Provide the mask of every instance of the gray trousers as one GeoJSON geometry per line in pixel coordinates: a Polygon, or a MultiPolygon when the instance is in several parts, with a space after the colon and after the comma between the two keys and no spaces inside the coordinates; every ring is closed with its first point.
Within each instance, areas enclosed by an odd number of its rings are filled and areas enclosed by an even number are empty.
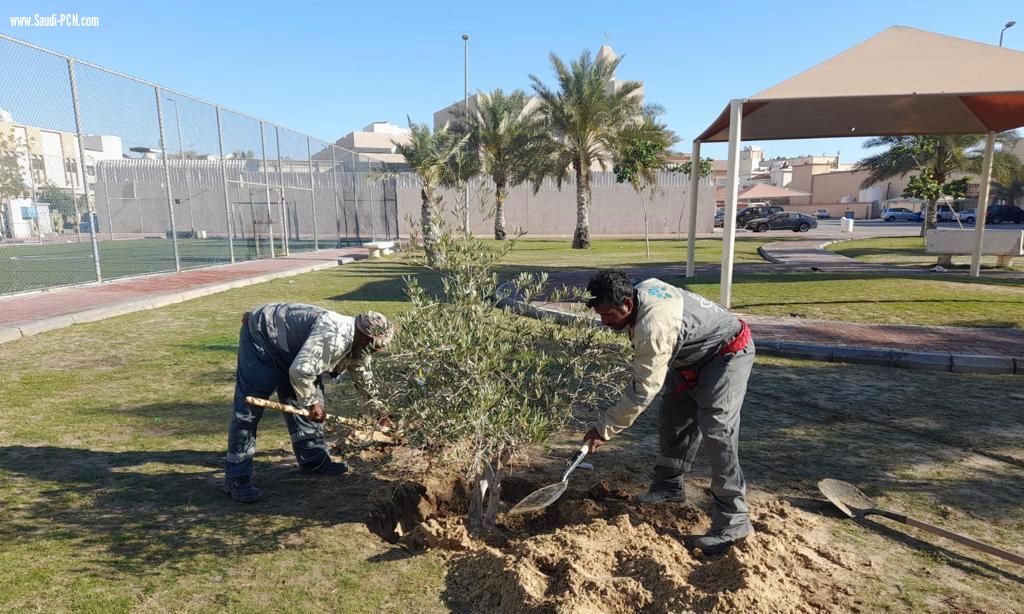
{"type": "MultiPolygon", "coordinates": [[[[229,426],[228,443],[225,466],[225,477],[237,478],[251,475],[253,458],[255,454],[257,428],[264,409],[248,406],[243,399],[247,396],[268,399],[275,392],[282,403],[294,404],[294,392],[291,385],[287,366],[278,364],[267,350],[253,340],[246,325],[240,330],[233,412],[229,426]]],[[[318,464],[328,458],[328,450],[324,437],[322,425],[292,414],[283,414],[290,436],[294,452],[299,465],[318,464]]],[[[320,403],[324,402],[320,389],[320,403]]]]}
{"type": "Polygon", "coordinates": [[[745,500],[746,486],[738,457],[738,439],[741,409],[755,355],[755,347],[752,340],[744,349],[735,354],[716,356],[701,370],[696,386],[688,391],[674,392],[681,379],[674,371],[668,378],[660,409],[659,426],[660,454],[655,464],[652,490],[681,495],[684,491],[684,474],[689,471],[703,439],[705,443],[711,474],[711,489],[713,497],[712,529],[745,534],[749,525],[748,510],[745,500]]]}

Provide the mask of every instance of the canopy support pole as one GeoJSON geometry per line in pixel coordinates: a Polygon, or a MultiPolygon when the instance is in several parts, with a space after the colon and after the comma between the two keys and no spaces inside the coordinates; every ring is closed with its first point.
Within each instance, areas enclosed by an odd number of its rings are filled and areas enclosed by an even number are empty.
{"type": "Polygon", "coordinates": [[[690,278],[695,276],[695,257],[697,213],[701,165],[700,156],[701,143],[694,139],[692,148],[690,182],[688,188],[687,200],[688,212],[687,245],[686,278],[690,278]]]}
{"type": "Polygon", "coordinates": [[[726,180],[726,193],[723,232],[722,254],[720,278],[720,294],[719,303],[726,308],[730,308],[733,270],[737,207],[739,184],[738,162],[741,139],[741,127],[743,100],[735,99],[730,102],[730,114],[728,160],[726,180]]]}
{"type": "Polygon", "coordinates": [[[983,245],[983,239],[990,189],[990,185],[994,154],[995,132],[991,131],[987,133],[983,161],[982,176],[980,180],[978,202],[975,217],[975,225],[974,248],[971,261],[970,276],[979,277],[983,245]]]}

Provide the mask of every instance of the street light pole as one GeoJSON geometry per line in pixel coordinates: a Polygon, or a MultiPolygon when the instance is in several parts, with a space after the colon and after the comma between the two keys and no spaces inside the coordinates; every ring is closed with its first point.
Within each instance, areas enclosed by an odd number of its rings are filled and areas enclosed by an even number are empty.
{"type": "Polygon", "coordinates": [[[999,47],[1003,47],[1003,35],[1006,30],[1014,26],[1016,22],[1014,21],[1008,21],[1004,26],[1000,32],[999,43],[999,47]]]}
{"type": "MultiPolygon", "coordinates": [[[[469,34],[462,34],[462,38],[464,42],[464,110],[465,114],[464,118],[464,122],[468,122],[468,46],[469,34]]],[[[469,179],[464,177],[465,184],[464,187],[464,199],[463,230],[465,235],[469,235],[469,179]]]]}
{"type": "MultiPolygon", "coordinates": [[[[197,238],[196,233],[191,198],[189,181],[187,169],[183,163],[182,165],[185,175],[186,198],[187,198],[190,220],[190,225],[193,239],[197,238]]],[[[175,106],[176,126],[179,145],[179,160],[184,161],[183,144],[180,126],[180,119],[177,100],[171,97],[166,97],[167,100],[173,102],[175,106]]]]}

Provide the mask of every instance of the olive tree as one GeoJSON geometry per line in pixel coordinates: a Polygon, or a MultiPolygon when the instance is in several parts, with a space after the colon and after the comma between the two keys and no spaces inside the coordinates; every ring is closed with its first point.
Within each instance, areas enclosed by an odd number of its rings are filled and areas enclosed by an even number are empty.
{"type": "MultiPolygon", "coordinates": [[[[420,276],[406,278],[406,292],[412,308],[395,318],[398,330],[389,355],[376,359],[375,368],[379,398],[387,406],[398,431],[410,443],[468,474],[471,531],[484,531],[493,527],[499,510],[501,483],[513,458],[531,445],[542,444],[567,423],[576,409],[598,406],[615,393],[626,365],[622,343],[611,333],[582,320],[564,326],[548,320],[530,320],[497,308],[500,291],[495,265],[515,244],[515,238],[492,250],[478,239],[454,236],[444,231],[436,238],[433,269],[439,274],[439,286],[429,289],[420,283],[420,276]]],[[[512,285],[521,300],[528,301],[542,291],[547,276],[521,274],[512,285]]]]}

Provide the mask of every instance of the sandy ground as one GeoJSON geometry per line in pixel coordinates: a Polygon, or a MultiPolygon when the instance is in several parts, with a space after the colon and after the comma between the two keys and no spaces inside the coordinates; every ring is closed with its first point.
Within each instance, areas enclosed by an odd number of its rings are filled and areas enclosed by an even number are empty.
{"type": "MultiPolygon", "coordinates": [[[[440,551],[448,566],[443,600],[451,611],[553,612],[692,611],[739,612],[900,611],[1015,612],[1024,596],[1024,571],[1007,562],[888,520],[848,520],[823,499],[814,484],[825,476],[855,482],[883,506],[1012,550],[1024,551],[1024,463],[1020,446],[1024,401],[1005,394],[989,410],[973,404],[971,380],[988,377],[925,373],[895,388],[876,369],[762,358],[744,413],[741,460],[747,473],[755,535],[725,555],[709,559],[686,549],[681,538],[707,529],[710,506],[706,468],[698,463],[688,487],[688,503],[639,508],[628,502],[627,495],[644,490],[654,456],[657,407],[649,410],[631,430],[590,457],[595,469],[577,471],[563,499],[542,514],[500,518],[497,533],[478,540],[464,531],[462,484],[424,475],[404,452],[388,461],[379,454],[366,459],[403,480],[389,482],[372,497],[370,529],[406,552],[440,551]],[[819,385],[812,374],[827,382],[843,377],[843,387],[819,385]]],[[[567,432],[564,438],[517,466],[503,488],[503,498],[509,507],[536,487],[555,482],[575,447],[575,433],[567,432]]]]}

